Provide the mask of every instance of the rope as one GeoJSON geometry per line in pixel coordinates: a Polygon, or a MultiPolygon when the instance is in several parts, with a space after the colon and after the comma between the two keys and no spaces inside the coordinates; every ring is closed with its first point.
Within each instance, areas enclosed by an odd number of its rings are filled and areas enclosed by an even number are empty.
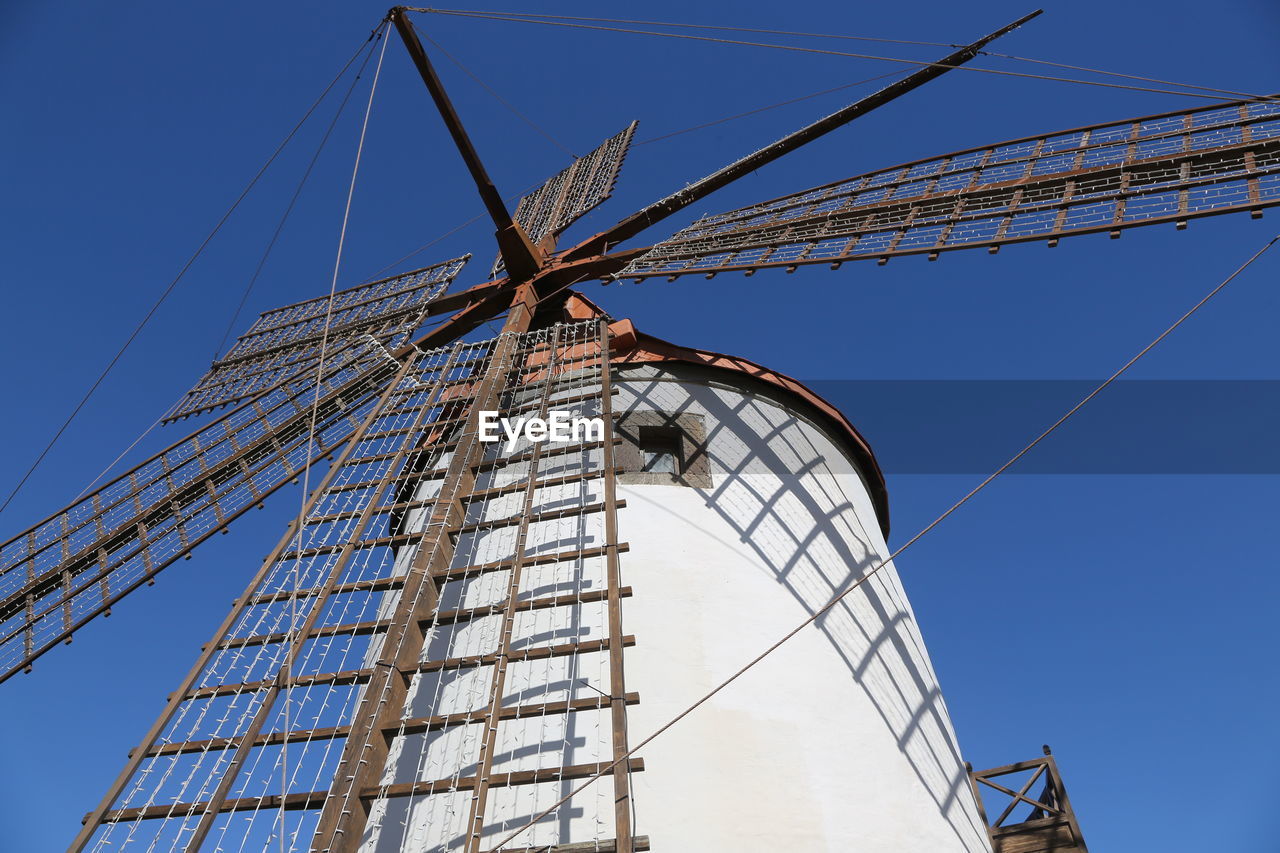
{"type": "Polygon", "coordinates": [[[0,506],[0,514],[4,511],[36,470],[129,347],[173,291],[191,267],[263,175],[365,48],[367,44],[374,37],[372,33],[343,66],[255,174],[147,312],[86,392],[0,506]]]}
{"type": "Polygon", "coordinates": [[[851,88],[871,82],[900,74],[900,68],[886,73],[839,86],[797,97],[714,120],[643,140],[634,144],[642,145],[664,140],[687,133],[697,131],[773,109],[797,103],[814,98],[851,88]]]}
{"type": "Polygon", "coordinates": [[[498,853],[504,845],[514,839],[640,750],[715,696],[831,609],[959,509],[1016,463],[1140,360],[1179,327],[1280,240],[1278,233],[1260,249],[1105,380],[1007,461],[877,565],[832,598],[828,602],[717,685],[637,744],[625,754],[603,768],[546,810],[540,813],[496,844],[488,853],[498,853]]]}
{"type": "MultiPolygon", "coordinates": [[[[365,279],[365,283],[374,281],[390,270],[453,235],[483,219],[488,219],[487,213],[482,212],[422,245],[416,249],[396,260],[386,265],[365,279]]],[[[545,180],[532,185],[517,193],[506,197],[503,200],[508,204],[512,204],[520,198],[536,189],[546,182],[545,180]]]]}
{"type": "MultiPolygon", "coordinates": [[[[213,361],[217,360],[257,281],[308,179],[364,71],[372,54],[371,50],[363,61],[322,138],[258,263],[249,281],[213,355],[213,361]]],[[[109,473],[117,464],[166,419],[177,406],[177,403],[158,418],[88,484],[74,499],[78,501],[109,473]]]]}
{"type": "MultiPolygon", "coordinates": [[[[881,38],[831,33],[818,33],[785,30],[671,22],[551,15],[535,13],[506,13],[523,18],[622,24],[751,33],[823,39],[833,39],[935,47],[961,48],[961,44],[881,38]]],[[[1234,98],[1270,99],[1265,96],[1154,78],[1024,57],[983,50],[979,54],[1103,75],[1230,95],[1234,98]]],[[[430,10],[442,14],[463,14],[463,10],[430,10]]]]}
{"type": "MultiPolygon", "coordinates": [[[[885,61],[924,67],[944,66],[952,70],[961,70],[1010,77],[1072,83],[1088,86],[1174,95],[1220,101],[1236,100],[1215,95],[1106,82],[978,67],[968,65],[946,66],[942,63],[791,45],[720,38],[705,36],[576,23],[554,20],[543,20],[490,13],[451,11],[409,7],[408,11],[443,14],[506,22],[536,24],[569,28],[657,36],[684,40],[765,48],[804,53],[885,61]]],[[[1262,101],[1276,100],[1271,96],[1249,95],[1249,100],[1262,101]]]]}
{"type": "Polygon", "coordinates": [[[484,89],[506,108],[554,145],[573,159],[577,159],[578,155],[510,103],[437,42],[424,32],[421,36],[484,89]]]}
{"type": "Polygon", "coordinates": [[[365,279],[364,283],[372,282],[380,278],[383,274],[465,228],[487,217],[487,212],[483,212],[477,215],[424,244],[407,254],[385,266],[365,279]]]}
{"type": "MultiPolygon", "coordinates": [[[[309,489],[310,475],[323,376],[338,280],[356,182],[361,162],[370,117],[387,45],[386,32],[390,24],[385,20],[375,34],[382,42],[366,105],[342,219],[322,333],[309,421],[299,509],[294,532],[298,542],[292,572],[293,589],[290,598],[290,619],[285,646],[286,652],[280,672],[284,697],[283,714],[283,732],[290,732],[290,703],[289,684],[291,680],[290,662],[296,640],[298,593],[300,589],[303,532],[309,489]]],[[[285,853],[286,817],[286,805],[289,785],[287,758],[288,738],[284,737],[281,746],[281,801],[280,805],[281,853],[285,853]]]]}
{"type": "MultiPolygon", "coordinates": [[[[549,19],[569,21],[583,21],[692,29],[698,29],[821,38],[830,38],[859,41],[922,46],[959,48],[964,45],[924,41],[905,40],[862,36],[829,34],[716,25],[704,25],[644,20],[613,19],[609,18],[553,15],[534,13],[512,12],[505,14],[534,19],[549,19]]],[[[439,14],[467,14],[467,10],[424,9],[415,11],[433,12],[439,14]]],[[[499,13],[481,13],[495,15],[499,13]]]]}
{"type": "Polygon", "coordinates": [[[149,426],[90,482],[82,489],[71,503],[77,503],[96,485],[128,454],[168,417],[169,413],[176,409],[176,404],[168,409],[149,426]]]}
{"type": "Polygon", "coordinates": [[[371,49],[362,62],[326,130],[293,193],[249,281],[214,353],[213,360],[217,360],[259,278],[261,273],[289,218],[314,168],[373,54],[371,49]]]}
{"type": "Polygon", "coordinates": [[[1233,99],[1243,98],[1261,101],[1275,100],[1275,96],[1269,96],[1226,89],[1174,82],[1156,78],[1098,69],[989,51],[979,51],[983,55],[1008,59],[1017,61],[1122,78],[1142,81],[1228,95],[1233,99]]]}

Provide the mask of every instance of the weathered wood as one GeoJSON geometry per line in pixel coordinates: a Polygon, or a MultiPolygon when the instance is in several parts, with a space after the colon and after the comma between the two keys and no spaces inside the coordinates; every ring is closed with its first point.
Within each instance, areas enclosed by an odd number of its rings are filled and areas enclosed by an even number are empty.
{"type": "MultiPolygon", "coordinates": [[[[483,778],[483,784],[489,787],[503,787],[588,778],[597,774],[607,767],[608,763],[591,763],[587,764],[490,774],[483,778]]],[[[482,784],[481,777],[471,776],[455,779],[451,778],[434,781],[407,783],[372,787],[362,792],[362,798],[411,796],[424,795],[434,790],[473,790],[482,784]]],[[[644,760],[640,758],[631,758],[629,771],[640,772],[644,770],[644,760]]]]}
{"type": "Polygon", "coordinates": [[[617,853],[633,853],[632,799],[630,781],[630,765],[625,759],[629,750],[626,689],[624,677],[621,608],[621,576],[619,563],[617,510],[626,503],[616,498],[617,479],[614,452],[614,428],[608,323],[602,319],[599,324],[599,342],[601,365],[601,413],[605,428],[603,448],[605,476],[604,489],[607,607],[610,673],[610,696],[614,799],[617,853]]]}
{"type": "MultiPolygon", "coordinates": [[[[403,720],[387,729],[388,735],[417,734],[453,726],[519,719],[524,718],[593,710],[609,707],[612,700],[608,697],[594,696],[581,699],[558,701],[517,706],[502,706],[491,716],[481,711],[456,712],[451,714],[403,720]]],[[[625,696],[625,704],[632,705],[639,703],[639,694],[632,693],[625,696]]]]}
{"type": "Polygon", "coordinates": [[[1088,852],[1055,761],[1046,745],[1045,756],[982,771],[974,771],[967,765],[970,783],[994,853],[1063,853],[1069,851],[1088,852]],[[997,791],[1011,800],[994,820],[989,817],[983,798],[983,787],[997,791]],[[993,780],[997,778],[1032,771],[1032,775],[1016,790],[993,780]],[[1019,804],[1033,808],[1031,818],[1015,824],[1003,825],[1005,821],[1019,804]],[[1041,794],[1033,796],[1027,793],[1042,779],[1044,787],[1041,794]]]}

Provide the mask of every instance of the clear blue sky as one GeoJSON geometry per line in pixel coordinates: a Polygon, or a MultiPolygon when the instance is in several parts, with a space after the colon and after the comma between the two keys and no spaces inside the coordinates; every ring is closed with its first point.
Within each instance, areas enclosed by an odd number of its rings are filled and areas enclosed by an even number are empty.
{"type": "MultiPolygon", "coordinates": [[[[1272,851],[1278,825],[1273,789],[1280,744],[1276,728],[1277,475],[1012,475],[999,482],[899,560],[968,760],[981,767],[1022,760],[1053,744],[1092,850],[1272,851]]],[[[6,120],[0,151],[4,182],[0,337],[6,407],[0,422],[0,491],[6,492],[248,177],[385,10],[377,3],[43,4],[14,0],[0,9],[0,89],[6,120]]],[[[1181,234],[1168,227],[1002,250],[844,267],[587,290],[610,310],[661,338],[747,357],[802,379],[1087,379],[1104,377],[1274,234],[1280,215],[1199,220],[1181,234]]],[[[34,673],[0,685],[0,851],[62,850],[279,533],[297,494],[288,490],[208,546],[37,663],[34,673]]],[[[883,65],[855,59],[431,17],[418,24],[504,95],[581,153],[637,117],[640,139],[880,73],[883,65]]],[[[0,522],[5,538],[63,505],[203,372],[315,138],[307,134],[178,289],[0,522]]],[[[1191,106],[1193,99],[956,72],[712,197],[699,211],[712,212],[909,159],[1043,131],[1191,106]]],[[[1212,3],[1051,2],[1045,15],[996,47],[1017,54],[1258,93],[1280,90],[1280,10],[1263,0],[1212,3]]],[[[348,285],[480,212],[479,204],[400,46],[392,42],[373,117],[341,281],[348,285]]],[[[778,5],[658,0],[644,4],[644,17],[947,42],[965,42],[1031,10],[1024,2],[855,4],[800,0],[778,5]]],[[[1139,367],[1146,379],[1277,379],[1280,255],[1261,263],[1139,367]]],[[[614,199],[574,233],[604,224],[845,101],[836,94],[632,150],[614,199]]],[[[326,290],[357,123],[342,125],[243,317],[326,290]]],[[[512,193],[563,167],[565,157],[444,60],[438,63],[500,187],[512,193]]],[[[902,542],[977,481],[978,475],[890,474],[894,544],[902,542]]],[[[471,227],[420,257],[422,264],[471,250],[478,256],[461,283],[480,282],[493,250],[484,226],[471,227]]],[[[636,5],[577,1],[524,7],[565,14],[638,14],[636,5]]],[[[865,51],[933,59],[934,49],[881,45],[865,51]]],[[[180,437],[171,426],[147,442],[151,449],[180,437]]]]}

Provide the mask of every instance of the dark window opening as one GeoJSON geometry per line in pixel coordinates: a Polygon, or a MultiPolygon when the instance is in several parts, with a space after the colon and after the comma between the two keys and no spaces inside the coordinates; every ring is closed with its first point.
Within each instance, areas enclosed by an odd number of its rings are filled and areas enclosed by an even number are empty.
{"type": "Polygon", "coordinates": [[[701,488],[712,488],[712,482],[703,417],[697,414],[641,410],[626,412],[616,422],[616,433],[623,441],[616,458],[622,470],[618,482],[639,485],[680,485],[701,488]]]}
{"type": "Polygon", "coordinates": [[[659,430],[640,428],[639,447],[642,459],[641,470],[647,472],[679,475],[682,471],[680,447],[680,441],[678,437],[667,434],[666,430],[659,430]]]}

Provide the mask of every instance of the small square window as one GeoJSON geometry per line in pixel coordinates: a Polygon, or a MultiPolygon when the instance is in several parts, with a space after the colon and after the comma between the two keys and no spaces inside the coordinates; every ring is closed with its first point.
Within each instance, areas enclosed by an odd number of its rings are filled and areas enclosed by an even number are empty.
{"type": "Polygon", "coordinates": [[[617,433],[622,440],[617,457],[620,469],[618,482],[631,485],[675,485],[705,488],[712,487],[702,416],[697,414],[642,410],[625,413],[617,422],[617,433]]]}
{"type": "Polygon", "coordinates": [[[642,436],[639,443],[639,447],[642,458],[641,470],[645,472],[679,475],[681,473],[679,440],[666,436],[658,436],[646,437],[642,436]]]}

